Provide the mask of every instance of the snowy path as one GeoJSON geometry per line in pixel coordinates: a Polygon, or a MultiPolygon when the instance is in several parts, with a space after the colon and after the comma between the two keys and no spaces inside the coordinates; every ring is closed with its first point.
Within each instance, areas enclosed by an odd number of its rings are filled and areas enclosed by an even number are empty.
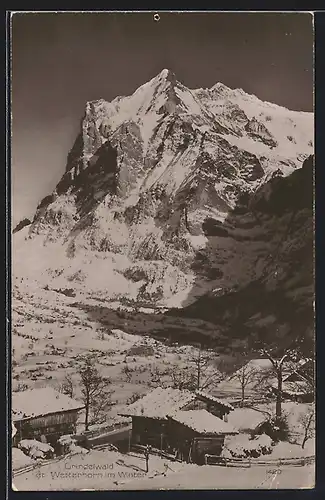
{"type": "Polygon", "coordinates": [[[312,488],[314,483],[314,470],[312,466],[300,467],[283,467],[279,468],[261,467],[253,467],[245,469],[241,468],[229,468],[213,466],[193,466],[189,469],[178,473],[171,474],[166,477],[162,476],[143,480],[140,482],[131,481],[126,485],[121,485],[118,489],[217,489],[281,489],[312,488]]]}
{"type": "Polygon", "coordinates": [[[312,488],[314,484],[314,466],[309,465],[304,467],[284,466],[278,467],[260,466],[245,468],[210,466],[200,466],[182,463],[176,463],[154,456],[150,457],[149,473],[145,473],[145,463],[142,457],[124,455],[114,452],[104,452],[94,451],[86,455],[77,455],[33,470],[13,477],[14,485],[21,491],[71,490],[92,489],[102,490],[181,489],[271,489],[312,488]]]}

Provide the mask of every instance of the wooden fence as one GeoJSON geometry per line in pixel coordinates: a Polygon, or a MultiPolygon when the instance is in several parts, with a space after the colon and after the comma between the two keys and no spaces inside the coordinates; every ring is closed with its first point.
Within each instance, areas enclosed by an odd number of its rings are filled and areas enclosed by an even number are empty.
{"type": "Polygon", "coordinates": [[[121,423],[107,425],[94,430],[82,431],[84,432],[79,433],[71,437],[75,437],[80,439],[83,438],[92,439],[113,431],[130,427],[130,423],[128,422],[119,422],[121,423]]]}
{"type": "MultiPolygon", "coordinates": [[[[173,461],[181,462],[181,460],[180,459],[176,457],[176,453],[172,454],[164,450],[159,449],[154,447],[151,447],[151,451],[149,452],[153,455],[156,455],[170,460],[173,461]]],[[[134,444],[133,442],[132,446],[132,450],[136,451],[137,452],[144,453],[146,449],[146,445],[134,444]]]]}
{"type": "Polygon", "coordinates": [[[19,475],[47,465],[62,461],[66,459],[67,455],[63,456],[61,456],[56,458],[44,460],[37,460],[36,463],[29,465],[23,466],[17,469],[13,469],[12,472],[12,476],[14,477],[19,475]]]}
{"type": "Polygon", "coordinates": [[[253,459],[247,458],[243,459],[239,458],[234,458],[228,459],[219,456],[206,454],[205,457],[205,465],[215,465],[229,467],[239,467],[248,468],[254,466],[262,466],[279,467],[284,465],[291,466],[302,466],[309,465],[315,462],[315,456],[302,457],[284,458],[276,458],[272,459],[272,458],[260,460],[261,459],[253,459]]]}

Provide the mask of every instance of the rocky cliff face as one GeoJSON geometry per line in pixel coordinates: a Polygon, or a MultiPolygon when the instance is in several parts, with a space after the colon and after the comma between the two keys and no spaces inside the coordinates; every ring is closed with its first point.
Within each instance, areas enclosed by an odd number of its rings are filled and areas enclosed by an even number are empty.
{"type": "Polygon", "coordinates": [[[291,111],[270,103],[263,102],[239,89],[232,90],[219,82],[210,89],[188,90],[168,69],[163,71],[128,97],[118,97],[111,102],[100,100],[87,103],[79,134],[68,156],[66,169],[54,192],[41,201],[28,232],[27,241],[14,243],[16,273],[58,287],[68,284],[81,293],[107,301],[120,300],[169,307],[183,307],[216,288],[223,292],[236,286],[245,286],[258,278],[265,263],[268,244],[265,234],[274,234],[269,238],[279,239],[278,228],[272,217],[247,211],[247,203],[251,204],[273,177],[286,177],[301,167],[303,162],[313,150],[313,116],[309,113],[291,111]],[[35,252],[43,258],[34,259],[35,252]]]}

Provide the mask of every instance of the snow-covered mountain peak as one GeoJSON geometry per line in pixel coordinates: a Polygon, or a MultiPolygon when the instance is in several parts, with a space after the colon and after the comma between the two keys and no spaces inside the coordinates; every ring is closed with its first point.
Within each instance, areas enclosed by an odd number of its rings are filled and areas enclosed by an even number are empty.
{"type": "Polygon", "coordinates": [[[169,69],[164,68],[155,78],[160,78],[158,79],[165,80],[163,79],[170,81],[176,81],[176,76],[174,72],[173,72],[169,69]]]}
{"type": "Polygon", "coordinates": [[[221,82],[217,82],[216,84],[212,86],[209,90],[215,95],[220,95],[227,96],[231,94],[233,90],[222,83],[221,82]]]}
{"type": "MultiPolygon", "coordinates": [[[[269,309],[269,304],[281,304],[280,311],[300,311],[302,321],[305,309],[301,307],[301,291],[308,297],[304,241],[312,242],[311,203],[303,193],[311,193],[312,164],[302,169],[304,159],[313,153],[313,114],[293,111],[265,102],[239,89],[231,89],[219,82],[209,89],[188,89],[168,68],[163,70],[128,96],[119,96],[109,102],[103,98],[87,102],[79,133],[68,155],[66,170],[53,192],[42,200],[33,219],[20,225],[13,238],[17,290],[31,282],[34,290],[58,291],[71,288],[79,299],[105,307],[181,307],[202,298],[197,308],[218,316],[218,330],[227,336],[247,331],[251,332],[269,323],[272,336],[275,320],[283,327],[283,313],[269,309]],[[260,302],[263,282],[270,288],[289,287],[277,303],[272,293],[260,302]],[[239,286],[242,291],[237,303],[226,301],[239,286]],[[296,294],[297,263],[302,272],[301,286],[296,294]],[[225,296],[226,303],[216,306],[216,292],[220,301],[225,296]],[[249,312],[238,317],[241,306],[249,312]],[[290,306],[288,294],[297,297],[290,306]]],[[[147,327],[152,332],[155,328],[150,321],[147,327]]],[[[200,327],[195,321],[195,336],[200,327]]],[[[147,328],[141,317],[141,329],[147,328]]]]}
{"type": "MultiPolygon", "coordinates": [[[[163,70],[128,96],[118,96],[110,102],[103,99],[87,102],[80,132],[68,156],[66,170],[53,193],[42,200],[29,230],[30,237],[38,236],[46,242],[59,241],[64,245],[69,256],[74,255],[77,249],[87,252],[122,254],[133,263],[141,261],[140,268],[147,267],[142,262],[150,262],[152,277],[161,263],[161,269],[175,268],[175,280],[183,280],[182,270],[189,267],[196,251],[206,245],[205,220],[213,220],[215,225],[221,224],[236,206],[243,195],[254,192],[270,178],[275,171],[281,171],[284,176],[301,167],[303,160],[313,152],[313,114],[295,112],[263,102],[256,97],[218,83],[209,89],[188,89],[168,68],[163,70]]],[[[184,287],[189,283],[185,278],[184,287]]]]}

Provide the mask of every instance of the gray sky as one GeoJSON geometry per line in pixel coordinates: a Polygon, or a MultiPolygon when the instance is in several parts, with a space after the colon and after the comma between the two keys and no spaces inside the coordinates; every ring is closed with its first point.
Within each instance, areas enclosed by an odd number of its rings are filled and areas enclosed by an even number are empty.
{"type": "Polygon", "coordinates": [[[297,110],[312,111],[313,101],[313,39],[312,18],[311,14],[237,13],[160,13],[160,20],[155,22],[151,13],[127,13],[39,14],[14,14],[12,24],[12,164],[13,224],[25,216],[31,217],[40,199],[51,192],[60,178],[65,168],[67,154],[78,132],[86,101],[102,98],[110,100],[119,95],[128,95],[165,68],[171,69],[179,80],[190,88],[210,87],[219,81],[231,87],[240,87],[262,99],[297,110]]]}

